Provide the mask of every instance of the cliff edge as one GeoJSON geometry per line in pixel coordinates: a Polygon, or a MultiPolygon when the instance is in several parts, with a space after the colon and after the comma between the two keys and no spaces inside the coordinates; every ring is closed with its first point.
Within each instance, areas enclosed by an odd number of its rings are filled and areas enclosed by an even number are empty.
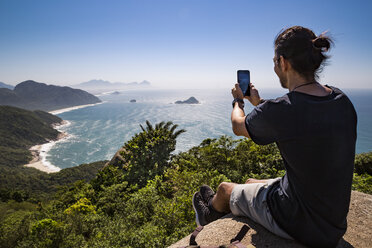
{"type": "MultiPolygon", "coordinates": [[[[230,214],[206,226],[205,227],[196,238],[196,242],[200,245],[217,245],[228,244],[232,238],[234,238],[244,224],[247,224],[250,228],[241,243],[249,248],[256,247],[285,247],[296,248],[305,247],[297,242],[284,239],[276,236],[272,234],[260,225],[252,221],[248,218],[234,216],[230,214]]],[[[339,243],[337,248],[364,247],[372,247],[372,195],[354,191],[352,190],[349,214],[347,218],[348,222],[348,228],[346,233],[339,243]]],[[[187,245],[189,244],[190,234],[168,248],[176,248],[187,245]]]]}

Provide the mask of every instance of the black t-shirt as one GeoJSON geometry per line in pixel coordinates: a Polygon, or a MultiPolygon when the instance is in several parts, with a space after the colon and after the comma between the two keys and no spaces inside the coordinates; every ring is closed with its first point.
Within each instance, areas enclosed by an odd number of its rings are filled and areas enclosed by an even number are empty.
{"type": "Polygon", "coordinates": [[[286,174],[280,181],[270,189],[267,201],[272,215],[281,228],[294,238],[306,245],[318,247],[334,247],[346,231],[347,224],[346,219],[349,207],[355,155],[356,129],[357,119],[355,110],[351,102],[343,92],[335,87],[326,86],[332,90],[331,94],[323,97],[315,96],[295,91],[273,100],[268,100],[254,108],[252,112],[246,116],[246,127],[251,138],[257,144],[264,145],[275,142],[280,150],[286,170],[286,174]]]}

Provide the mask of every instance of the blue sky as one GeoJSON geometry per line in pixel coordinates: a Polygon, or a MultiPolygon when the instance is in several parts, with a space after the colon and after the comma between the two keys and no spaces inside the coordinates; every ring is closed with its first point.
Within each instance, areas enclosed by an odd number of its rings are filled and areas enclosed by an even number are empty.
{"type": "Polygon", "coordinates": [[[313,29],[317,35],[328,29],[335,40],[335,46],[330,53],[332,57],[329,65],[321,75],[321,82],[345,88],[371,88],[372,64],[372,17],[372,1],[310,1],[186,0],[80,1],[0,0],[0,81],[13,85],[28,79],[50,84],[69,85],[95,79],[102,79],[114,82],[129,82],[147,80],[157,87],[178,88],[229,88],[236,80],[236,69],[247,69],[251,70],[251,78],[257,87],[279,87],[279,82],[273,70],[273,41],[277,33],[283,28],[295,25],[301,25],[313,29]]]}

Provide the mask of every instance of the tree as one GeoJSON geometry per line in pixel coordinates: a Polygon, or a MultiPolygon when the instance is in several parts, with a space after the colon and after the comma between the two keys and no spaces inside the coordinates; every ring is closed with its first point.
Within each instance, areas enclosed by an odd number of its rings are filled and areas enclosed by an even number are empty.
{"type": "Polygon", "coordinates": [[[168,165],[171,154],[176,149],[176,138],[185,131],[184,129],[176,130],[178,126],[169,121],[170,122],[161,122],[155,125],[155,127],[148,121],[146,121],[146,128],[140,125],[142,132],[138,133],[130,140],[124,144],[123,150],[120,155],[123,157],[124,163],[121,168],[124,170],[124,179],[130,183],[128,184],[136,184],[140,187],[145,186],[148,180],[153,178],[157,175],[161,175],[168,165]]]}

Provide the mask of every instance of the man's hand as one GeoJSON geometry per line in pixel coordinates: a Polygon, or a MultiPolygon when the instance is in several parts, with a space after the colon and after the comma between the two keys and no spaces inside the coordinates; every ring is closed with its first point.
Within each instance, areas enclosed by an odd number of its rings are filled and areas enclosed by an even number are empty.
{"type": "Polygon", "coordinates": [[[231,92],[234,99],[236,98],[243,99],[244,99],[244,96],[242,91],[238,83],[236,83],[234,87],[235,88],[232,88],[231,92]]]}
{"type": "Polygon", "coordinates": [[[250,96],[246,96],[244,97],[250,101],[252,105],[257,106],[259,103],[260,105],[261,100],[262,100],[259,95],[258,91],[252,83],[250,86],[250,96]]]}
{"type": "Polygon", "coordinates": [[[252,105],[257,106],[261,101],[262,100],[259,95],[258,91],[252,83],[250,86],[250,96],[244,96],[242,91],[238,83],[237,82],[231,92],[234,99],[236,98],[243,99],[245,98],[246,99],[250,101],[252,105]]]}

